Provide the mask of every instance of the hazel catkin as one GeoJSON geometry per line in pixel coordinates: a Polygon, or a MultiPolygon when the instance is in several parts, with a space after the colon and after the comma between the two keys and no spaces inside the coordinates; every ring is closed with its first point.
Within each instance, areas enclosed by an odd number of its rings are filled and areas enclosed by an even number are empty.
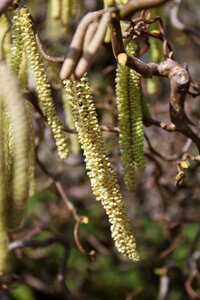
{"type": "Polygon", "coordinates": [[[30,12],[27,8],[23,7],[16,10],[16,15],[15,24],[21,32],[21,38],[31,66],[33,71],[39,102],[40,107],[44,115],[47,119],[47,121],[52,131],[55,142],[58,149],[58,153],[61,159],[65,159],[68,154],[68,149],[67,142],[62,125],[56,113],[51,92],[51,87],[44,69],[44,65],[41,58],[36,42],[33,29],[30,12]]]}
{"type": "Polygon", "coordinates": [[[80,143],[84,153],[87,171],[91,182],[91,186],[96,199],[101,202],[105,210],[111,225],[111,233],[117,250],[130,259],[135,261],[139,259],[136,250],[135,240],[132,233],[131,223],[127,216],[122,200],[122,197],[120,193],[118,183],[110,162],[107,156],[104,143],[100,129],[92,97],[86,76],[84,76],[79,82],[71,80],[64,80],[65,89],[68,94],[75,126],[77,130],[80,143]]]}

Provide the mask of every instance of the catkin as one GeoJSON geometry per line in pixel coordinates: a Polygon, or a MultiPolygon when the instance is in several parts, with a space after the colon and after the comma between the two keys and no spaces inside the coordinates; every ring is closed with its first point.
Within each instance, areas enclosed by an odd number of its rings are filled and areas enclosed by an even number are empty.
{"type": "MultiPolygon", "coordinates": [[[[136,185],[136,181],[137,173],[144,170],[145,163],[144,159],[143,146],[143,117],[148,116],[148,107],[143,98],[142,99],[140,78],[138,74],[126,66],[122,65],[118,63],[116,77],[116,89],[117,103],[119,123],[120,132],[119,137],[120,148],[123,167],[124,173],[125,182],[129,191],[134,191],[136,185]]],[[[131,55],[136,55],[136,43],[132,40],[127,44],[126,49],[127,53],[131,55]]]]}
{"type": "Polygon", "coordinates": [[[142,112],[141,97],[142,99],[141,90],[141,84],[139,75],[137,74],[132,70],[130,70],[129,84],[130,100],[131,117],[132,121],[131,123],[132,125],[132,142],[133,154],[134,158],[137,168],[139,171],[143,171],[145,167],[145,163],[143,145],[144,136],[143,129],[143,119],[142,112]]]}
{"type": "Polygon", "coordinates": [[[40,54],[36,44],[31,18],[28,8],[23,7],[23,8],[16,10],[16,20],[15,18],[16,25],[20,28],[22,40],[26,52],[31,66],[33,71],[34,78],[36,83],[36,88],[39,100],[39,104],[44,116],[46,116],[48,124],[51,128],[56,145],[58,149],[58,153],[61,159],[65,159],[68,154],[68,150],[66,138],[63,129],[62,125],[56,113],[52,97],[50,84],[49,84],[47,76],[45,72],[44,65],[40,56],[40,54]]]}
{"type": "MultiPolygon", "coordinates": [[[[66,91],[67,90],[63,91],[63,106],[65,114],[66,125],[70,128],[74,128],[74,124],[73,120],[72,113],[69,101],[69,99],[68,95],[69,95],[71,91],[70,90],[66,91]]],[[[76,154],[80,152],[80,145],[76,134],[71,134],[69,138],[70,142],[70,149],[72,153],[76,154]]],[[[67,89],[67,86],[64,88],[67,89]]]]}
{"type": "Polygon", "coordinates": [[[27,101],[26,104],[28,117],[29,123],[29,160],[28,169],[29,187],[29,196],[31,196],[34,194],[35,190],[35,135],[34,128],[32,122],[32,107],[31,103],[27,101]]]}
{"type": "Polygon", "coordinates": [[[22,57],[22,58],[19,71],[18,76],[22,89],[25,92],[27,92],[28,88],[28,60],[26,52],[23,52],[22,57]]]}
{"type": "Polygon", "coordinates": [[[0,16],[0,61],[8,61],[10,55],[11,41],[9,28],[10,26],[9,22],[4,14],[0,16]]]}
{"type": "MultiPolygon", "coordinates": [[[[145,166],[145,164],[143,146],[144,135],[143,130],[143,124],[142,105],[145,110],[144,99],[142,100],[141,80],[139,74],[130,69],[129,70],[129,81],[128,85],[130,104],[130,111],[132,131],[132,146],[134,159],[137,167],[138,171],[143,171],[145,166]],[[142,104],[143,101],[143,106],[142,104]]],[[[127,52],[131,54],[132,55],[134,55],[136,51],[136,44],[133,40],[128,43],[127,48],[127,52]]]]}
{"type": "Polygon", "coordinates": [[[18,227],[21,221],[26,199],[27,199],[29,186],[29,182],[27,174],[28,170],[29,160],[28,158],[29,154],[29,142],[28,144],[29,136],[29,124],[28,117],[26,109],[25,101],[22,96],[20,92],[20,88],[19,83],[17,79],[9,68],[3,64],[0,64],[0,72],[2,75],[0,78],[0,87],[1,93],[3,100],[3,104],[7,113],[8,119],[10,123],[11,135],[12,138],[11,141],[13,149],[13,158],[12,191],[12,203],[9,203],[8,208],[9,208],[10,218],[7,220],[9,228],[14,228],[18,227]]]}
{"type": "Polygon", "coordinates": [[[91,183],[92,190],[97,200],[100,200],[108,216],[111,227],[111,233],[117,250],[130,259],[135,261],[138,260],[138,256],[136,252],[136,247],[135,240],[132,234],[131,224],[127,216],[123,203],[116,177],[107,156],[104,143],[100,129],[91,93],[90,93],[87,79],[85,76],[78,82],[67,80],[64,81],[65,88],[68,95],[75,124],[78,134],[79,141],[84,152],[86,166],[91,183]]]}
{"type": "Polygon", "coordinates": [[[8,246],[7,226],[6,219],[6,184],[5,167],[4,146],[5,141],[4,140],[3,127],[4,119],[4,115],[3,102],[1,97],[0,100],[0,273],[5,273],[8,269],[8,263],[9,259],[8,246]]]}
{"type": "Polygon", "coordinates": [[[30,187],[30,174],[33,174],[34,157],[31,155],[32,151],[31,138],[31,119],[27,109],[26,102],[21,93],[19,82],[14,73],[5,64],[0,63],[0,89],[1,93],[0,100],[0,273],[6,273],[9,269],[8,236],[8,231],[19,226],[22,220],[25,205],[30,187]]]}
{"type": "Polygon", "coordinates": [[[124,174],[124,179],[126,184],[129,191],[134,191],[136,183],[136,167],[133,154],[132,143],[132,131],[131,122],[129,96],[129,90],[128,86],[129,80],[129,68],[126,66],[118,64],[117,68],[116,81],[116,86],[117,104],[119,124],[120,131],[119,138],[120,148],[124,174]]]}
{"type": "Polygon", "coordinates": [[[12,21],[12,40],[10,58],[10,66],[14,72],[15,71],[17,75],[18,73],[20,68],[21,60],[22,62],[23,48],[22,43],[21,32],[20,27],[19,27],[17,22],[18,16],[15,16],[14,14],[12,21]]]}
{"type": "Polygon", "coordinates": [[[53,34],[56,34],[56,30],[58,35],[59,34],[58,30],[59,31],[63,34],[64,33],[68,30],[68,26],[70,18],[76,16],[77,6],[76,0],[49,0],[48,3],[48,15],[47,17],[49,26],[48,27],[53,30],[53,34]]]}
{"type": "Polygon", "coordinates": [[[71,17],[71,5],[70,0],[61,0],[61,24],[67,29],[70,17],[71,17]]]}

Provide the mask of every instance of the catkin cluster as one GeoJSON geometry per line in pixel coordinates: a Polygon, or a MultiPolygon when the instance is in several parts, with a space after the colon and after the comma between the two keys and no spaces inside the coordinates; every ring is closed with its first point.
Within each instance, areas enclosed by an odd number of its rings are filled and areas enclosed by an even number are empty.
{"type": "Polygon", "coordinates": [[[0,71],[1,75],[0,80],[0,157],[0,272],[5,272],[8,266],[7,264],[8,258],[8,249],[7,245],[8,241],[8,231],[19,226],[21,222],[26,201],[28,197],[29,189],[29,176],[26,174],[32,174],[31,166],[34,166],[33,156],[30,157],[30,140],[31,120],[27,108],[25,100],[20,91],[20,85],[15,75],[7,66],[0,62],[0,71]]]}
{"type": "MultiPolygon", "coordinates": [[[[124,176],[127,187],[129,191],[134,191],[136,183],[136,179],[138,171],[143,171],[145,163],[144,159],[143,146],[143,114],[148,116],[148,109],[142,97],[141,88],[141,84],[139,75],[130,69],[126,66],[118,63],[117,69],[116,80],[116,90],[119,125],[120,131],[119,140],[122,160],[124,172],[124,176]]],[[[126,48],[127,53],[131,55],[135,55],[136,45],[134,41],[130,41],[126,48]]]]}
{"type": "Polygon", "coordinates": [[[62,35],[68,29],[68,25],[70,18],[74,17],[76,15],[77,7],[77,1],[75,0],[49,0],[48,3],[48,13],[47,22],[55,33],[56,35],[56,30],[62,31],[62,35]]]}
{"type": "MultiPolygon", "coordinates": [[[[32,69],[36,85],[36,89],[38,94],[39,102],[40,107],[44,115],[47,119],[47,121],[52,131],[54,139],[58,149],[58,153],[61,159],[65,159],[68,154],[68,150],[66,138],[63,130],[62,125],[56,113],[55,107],[53,101],[51,91],[51,87],[48,80],[44,67],[36,42],[33,29],[30,12],[27,8],[23,7],[16,10],[15,15],[13,18],[14,28],[15,28],[14,32],[18,31],[21,39],[20,43],[22,43],[25,50],[32,69]]],[[[18,45],[20,48],[20,44],[18,45]]]]}
{"type": "Polygon", "coordinates": [[[84,152],[86,166],[91,183],[92,190],[97,200],[101,202],[108,216],[111,227],[111,232],[117,249],[120,252],[131,260],[138,260],[138,256],[136,252],[136,247],[135,240],[132,234],[131,224],[127,216],[123,203],[116,177],[107,156],[104,143],[100,129],[92,97],[89,88],[88,82],[86,77],[83,77],[79,82],[68,80],[64,80],[65,89],[71,108],[76,129],[77,129],[79,141],[84,152]]]}

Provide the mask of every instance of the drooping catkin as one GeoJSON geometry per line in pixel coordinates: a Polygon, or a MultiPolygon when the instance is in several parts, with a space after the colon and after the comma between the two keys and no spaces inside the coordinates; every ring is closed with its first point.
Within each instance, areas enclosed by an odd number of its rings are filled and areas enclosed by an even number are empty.
{"type": "Polygon", "coordinates": [[[5,167],[4,148],[4,142],[5,144],[3,131],[4,115],[3,102],[1,96],[0,98],[0,273],[5,273],[8,269],[9,265],[8,263],[9,259],[8,246],[8,242],[6,216],[6,204],[7,200],[6,195],[6,176],[5,171],[6,165],[5,167]]]}
{"type": "Polygon", "coordinates": [[[10,30],[9,31],[10,26],[9,22],[4,14],[0,16],[0,61],[8,61],[10,54],[11,43],[10,30]]]}
{"type": "Polygon", "coordinates": [[[53,35],[60,32],[63,34],[64,33],[68,30],[68,26],[70,18],[76,16],[77,6],[76,0],[49,0],[48,3],[48,10],[47,21],[50,31],[53,30],[53,35]]]}
{"type": "Polygon", "coordinates": [[[27,92],[28,86],[28,60],[26,52],[23,52],[22,57],[22,58],[19,71],[18,76],[22,89],[25,92],[27,92]]]}
{"type": "Polygon", "coordinates": [[[29,182],[27,174],[28,173],[29,157],[29,124],[28,117],[26,109],[25,101],[20,91],[20,86],[18,81],[11,70],[5,65],[1,63],[0,66],[0,72],[2,75],[0,78],[0,85],[1,95],[3,100],[3,104],[7,113],[8,119],[10,124],[11,134],[11,141],[13,149],[13,167],[12,182],[6,184],[11,184],[12,193],[12,197],[6,200],[13,202],[9,202],[8,207],[10,216],[7,220],[7,225],[10,229],[15,228],[19,226],[21,222],[25,204],[28,196],[29,182]]]}
{"type": "Polygon", "coordinates": [[[68,150],[67,143],[63,128],[61,123],[56,113],[51,92],[51,87],[44,69],[44,65],[40,56],[35,39],[31,17],[28,9],[24,7],[16,10],[16,18],[17,16],[16,25],[20,28],[22,40],[24,46],[31,66],[36,84],[36,88],[39,100],[39,104],[44,116],[46,116],[48,124],[51,128],[56,145],[58,149],[58,153],[61,159],[65,159],[68,154],[68,150]]]}
{"type": "Polygon", "coordinates": [[[62,0],[49,0],[49,2],[52,2],[51,13],[52,18],[55,19],[60,19],[61,15],[61,4],[62,0]]]}
{"type": "Polygon", "coordinates": [[[68,80],[64,81],[65,88],[68,95],[74,120],[75,125],[78,132],[79,141],[84,152],[86,166],[91,183],[92,190],[97,200],[100,200],[108,216],[111,227],[111,233],[117,250],[130,259],[135,261],[138,260],[138,256],[136,252],[136,247],[135,240],[132,234],[131,224],[127,216],[123,203],[116,177],[107,156],[104,143],[100,129],[91,93],[90,92],[87,78],[84,76],[79,82],[68,80]]]}
{"type": "MultiPolygon", "coordinates": [[[[143,171],[145,162],[144,160],[143,145],[143,113],[148,115],[148,108],[145,102],[142,98],[140,78],[139,75],[132,70],[125,66],[118,63],[117,69],[116,80],[116,90],[118,113],[120,133],[119,138],[122,162],[123,166],[125,182],[129,191],[134,191],[136,184],[136,179],[138,171],[143,171]]],[[[132,40],[127,44],[126,49],[127,53],[131,55],[135,55],[137,44],[132,40]]]]}
{"type": "Polygon", "coordinates": [[[16,72],[17,75],[18,73],[20,68],[21,60],[22,62],[23,48],[22,43],[21,32],[20,28],[18,25],[18,16],[16,16],[14,15],[12,19],[12,41],[11,46],[10,61],[9,63],[12,70],[16,72]]]}
{"type": "MultiPolygon", "coordinates": [[[[132,131],[132,146],[134,159],[137,167],[138,171],[143,171],[145,166],[144,152],[143,147],[144,134],[143,129],[143,123],[142,106],[145,114],[145,109],[147,109],[147,105],[145,108],[145,103],[142,94],[141,84],[141,80],[140,75],[133,71],[134,70],[129,69],[129,84],[128,84],[130,104],[130,111],[132,131]]],[[[136,51],[136,44],[133,40],[128,43],[127,48],[127,52],[133,55],[136,51]]]]}
{"type": "MultiPolygon", "coordinates": [[[[66,125],[70,128],[74,128],[74,123],[72,115],[72,113],[69,101],[69,97],[68,95],[70,94],[71,90],[66,91],[68,86],[66,86],[62,96],[63,98],[63,104],[65,115],[65,121],[66,125]]],[[[69,137],[70,145],[70,149],[72,153],[76,154],[80,152],[80,145],[76,134],[71,134],[69,137]]]]}
{"type": "MultiPolygon", "coordinates": [[[[13,126],[10,121],[9,118],[8,112],[6,107],[3,107],[3,130],[4,150],[4,159],[6,163],[6,167],[4,171],[4,174],[6,182],[6,188],[5,186],[6,192],[6,220],[9,220],[12,209],[12,202],[13,188],[12,183],[13,183],[14,163],[14,151],[13,136],[12,132],[13,130],[13,126]]],[[[11,227],[9,224],[7,224],[8,228],[11,227]]]]}
{"type": "Polygon", "coordinates": [[[47,3],[47,8],[46,27],[46,31],[45,33],[49,40],[53,42],[55,42],[59,41],[59,40],[63,34],[62,30],[61,29],[61,24],[60,20],[61,12],[61,0],[48,0],[47,3]]]}
{"type": "Polygon", "coordinates": [[[138,170],[143,171],[145,167],[145,163],[143,145],[144,136],[143,127],[142,102],[141,104],[142,100],[140,76],[137,74],[132,70],[130,70],[129,84],[130,98],[130,103],[131,113],[132,123],[131,121],[132,127],[132,143],[134,159],[138,170]]]}
{"type": "Polygon", "coordinates": [[[123,166],[123,170],[125,182],[129,191],[134,191],[136,183],[136,167],[133,154],[132,143],[132,135],[130,103],[129,94],[129,75],[130,71],[128,67],[123,65],[118,64],[117,68],[116,79],[116,88],[117,104],[119,124],[120,131],[119,136],[120,149],[122,162],[123,166]]]}
{"type": "Polygon", "coordinates": [[[70,5],[71,17],[75,17],[77,13],[77,7],[78,5],[77,0],[70,0],[70,5]]]}
{"type": "Polygon", "coordinates": [[[63,27],[67,30],[68,28],[69,18],[70,20],[71,14],[71,5],[70,0],[61,0],[61,16],[60,20],[63,27]]]}
{"type": "Polygon", "coordinates": [[[34,128],[32,122],[32,107],[31,103],[27,101],[26,104],[28,117],[29,123],[29,162],[28,168],[29,186],[29,196],[31,196],[34,194],[35,190],[35,135],[34,128]]]}

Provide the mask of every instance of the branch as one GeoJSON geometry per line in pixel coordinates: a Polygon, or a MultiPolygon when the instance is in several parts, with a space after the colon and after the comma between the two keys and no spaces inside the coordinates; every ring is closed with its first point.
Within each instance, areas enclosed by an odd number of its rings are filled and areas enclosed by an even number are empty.
{"type": "Polygon", "coordinates": [[[0,16],[5,12],[8,7],[12,4],[13,0],[1,0],[0,3],[0,16]]]}
{"type": "Polygon", "coordinates": [[[152,125],[156,126],[164,130],[169,132],[173,132],[177,131],[176,127],[173,123],[167,124],[163,122],[161,122],[157,120],[150,117],[148,117],[143,120],[144,121],[144,125],[148,127],[152,125]]]}
{"type": "Polygon", "coordinates": [[[10,252],[16,249],[23,248],[42,248],[47,247],[52,244],[56,243],[60,243],[65,249],[69,249],[69,244],[67,240],[62,236],[60,235],[55,235],[57,236],[53,236],[45,240],[18,240],[10,243],[8,247],[10,252]]]}
{"type": "MultiPolygon", "coordinates": [[[[117,127],[113,127],[105,125],[100,125],[101,131],[108,132],[119,133],[119,128],[117,127]]],[[[66,127],[64,128],[65,132],[73,134],[77,134],[77,130],[74,128],[70,128],[66,127]]]]}
{"type": "Polygon", "coordinates": [[[168,77],[170,80],[171,85],[170,108],[170,116],[172,121],[176,127],[176,131],[180,132],[192,140],[196,145],[200,152],[200,131],[197,127],[189,118],[186,114],[184,106],[185,102],[185,98],[187,93],[189,89],[191,80],[187,70],[171,59],[167,59],[166,61],[160,63],[158,67],[158,72],[162,75],[168,77]]]}
{"type": "Polygon", "coordinates": [[[130,1],[121,8],[119,14],[121,20],[124,20],[129,19],[136,13],[142,10],[145,10],[150,8],[154,8],[162,5],[170,1],[171,0],[133,0],[131,1],[130,1]]]}
{"type": "Polygon", "coordinates": [[[152,77],[152,75],[157,74],[157,64],[153,63],[149,64],[146,64],[139,59],[126,53],[123,42],[122,34],[121,29],[120,22],[116,15],[114,15],[111,20],[110,22],[111,38],[113,53],[115,57],[118,61],[120,64],[125,65],[133,69],[145,78],[152,77]]]}
{"type": "Polygon", "coordinates": [[[35,36],[36,42],[41,55],[43,56],[43,58],[49,61],[61,63],[65,62],[64,61],[64,57],[56,57],[48,55],[45,50],[43,46],[38,33],[36,31],[35,36]]]}

